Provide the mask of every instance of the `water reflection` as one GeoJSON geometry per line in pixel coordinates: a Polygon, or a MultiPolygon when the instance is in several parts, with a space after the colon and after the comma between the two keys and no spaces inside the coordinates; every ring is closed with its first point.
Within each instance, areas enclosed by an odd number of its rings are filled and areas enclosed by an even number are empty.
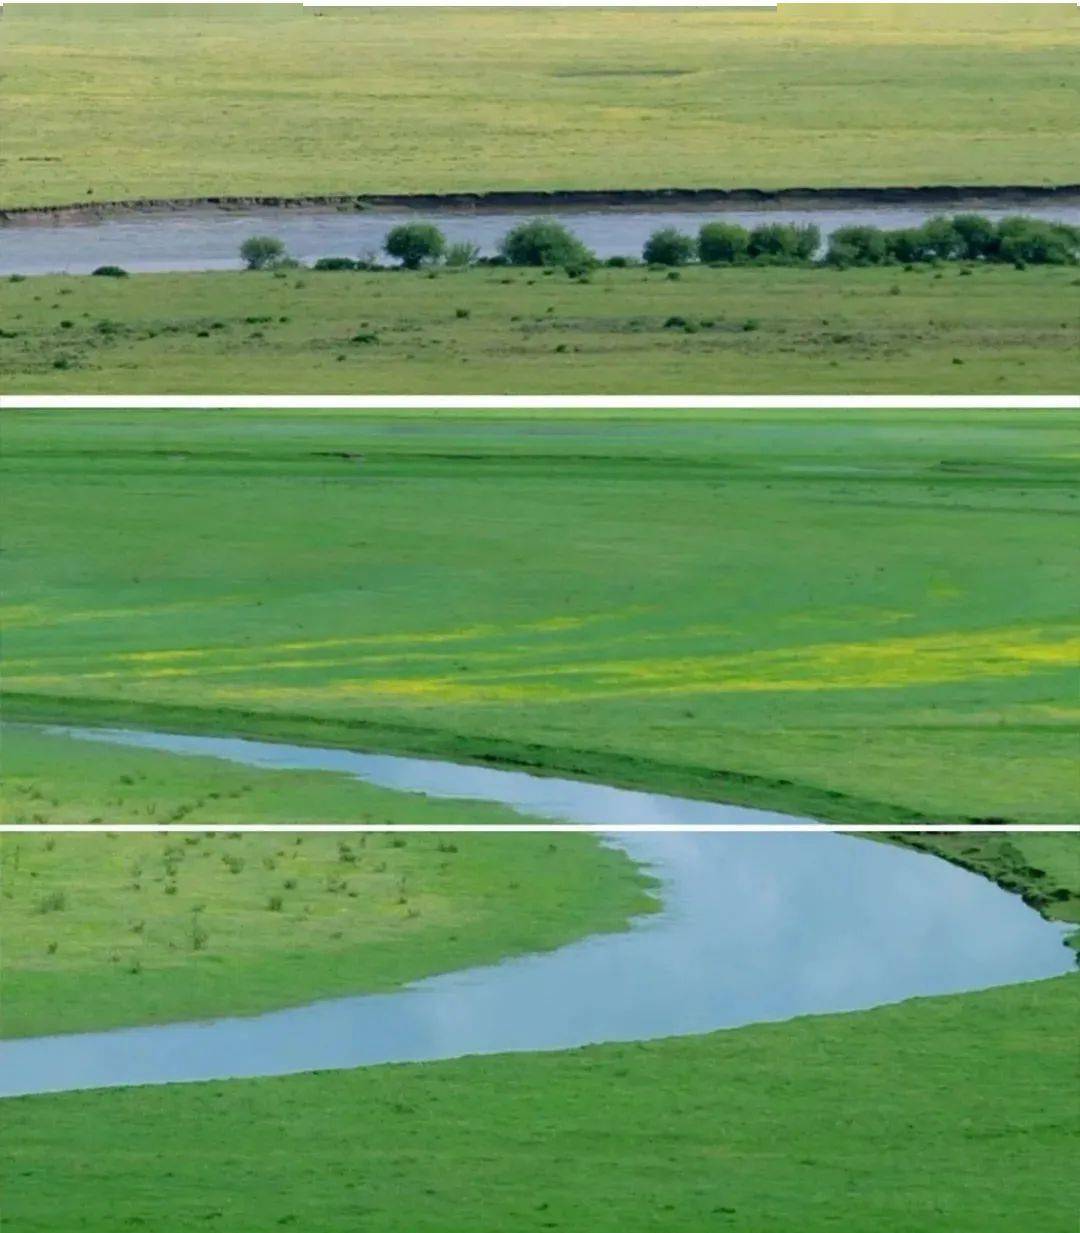
{"type": "MultiPolygon", "coordinates": [[[[906,998],[962,991],[1058,975],[1073,966],[1061,929],[987,881],[925,854],[824,831],[817,833],[615,835],[609,840],[649,867],[661,881],[664,909],[620,934],[593,937],[553,952],[423,980],[397,993],[336,999],[254,1017],[5,1042],[0,1048],[2,1094],[274,1074],[510,1051],[560,1049],[604,1041],[624,1041],[693,1033],[814,1013],[861,1009],[906,998]]],[[[143,733],[83,731],[73,735],[195,755],[211,755],[260,767],[338,770],[386,787],[501,802],[536,816],[590,823],[791,821],[778,815],[601,786],[428,761],[236,740],[143,733]]],[[[513,841],[470,834],[458,844],[513,841]]]]}

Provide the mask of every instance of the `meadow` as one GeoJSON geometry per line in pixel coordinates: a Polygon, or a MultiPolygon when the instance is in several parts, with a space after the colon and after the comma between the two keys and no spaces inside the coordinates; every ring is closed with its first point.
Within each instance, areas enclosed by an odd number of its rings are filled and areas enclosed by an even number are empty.
{"type": "Polygon", "coordinates": [[[782,7],[777,11],[499,10],[431,12],[210,6],[33,7],[12,3],[4,7],[5,83],[0,120],[5,139],[0,207],[170,197],[479,191],[497,189],[1055,184],[1073,180],[1080,157],[1073,85],[1080,67],[1076,14],[1058,5],[1007,7],[833,5],[782,7]]]}
{"type": "Polygon", "coordinates": [[[4,733],[0,802],[5,822],[214,823],[222,832],[182,835],[44,835],[6,836],[3,845],[4,994],[0,1034],[20,1036],[252,1013],[337,995],[379,991],[434,974],[552,948],[584,935],[623,928],[629,917],[655,908],[646,879],[625,856],[588,836],[393,834],[348,835],[244,834],[228,830],[231,824],[304,821],[426,825],[520,821],[509,809],[471,802],[451,802],[382,790],[334,774],[244,769],[218,761],[81,743],[68,737],[15,729],[4,733]]]}
{"type": "MultiPolygon", "coordinates": [[[[7,411],[0,458],[9,511],[5,548],[5,717],[253,735],[491,763],[864,823],[958,819],[1071,823],[1075,796],[1076,414],[1068,412],[363,413],[7,411]]],[[[1010,1233],[1021,1224],[1070,1233],[1075,1220],[1075,1083],[1069,1080],[1080,982],[1067,978],[681,1039],[276,1078],[27,1097],[5,1103],[5,1227],[18,1230],[223,1227],[469,1233],[476,1229],[731,1230],[904,1228],[912,1233],[1010,1233]]],[[[5,1030],[12,1034],[239,1010],[364,989],[617,927],[645,903],[645,884],[625,859],[594,844],[494,836],[372,838],[343,852],[336,837],[228,836],[241,821],[498,819],[496,808],[400,797],[321,773],[275,772],[74,742],[15,729],[5,733],[5,817],[17,822],[178,819],[223,824],[200,841],[32,835],[5,838],[5,1030]]],[[[919,842],[998,881],[1053,918],[1080,920],[1076,835],[922,835],[919,842]]]]}
{"type": "Polygon", "coordinates": [[[31,1097],[6,1102],[3,1122],[5,1227],[19,1233],[68,1229],[99,1233],[130,1227],[258,1233],[278,1227],[317,1228],[328,1233],[464,1233],[499,1229],[653,1233],[713,1229],[743,1233],[887,1229],[916,1233],[1014,1233],[1018,1228],[1073,1233],[1080,1190],[1072,1163],[1078,1119],[1073,1068],[1080,979],[1068,977],[964,996],[915,1001],[854,1015],[822,1016],[704,1036],[545,1054],[507,1056],[265,1079],[31,1097]]]}
{"type": "Polygon", "coordinates": [[[0,282],[0,388],[9,393],[585,394],[808,393],[1064,393],[1080,387],[1077,270],[1072,268],[951,265],[945,268],[824,269],[692,267],[677,271],[603,268],[575,280],[560,270],[482,268],[460,271],[344,272],[295,271],[134,275],[130,277],[46,276],[0,282]]]}
{"type": "MultiPolygon", "coordinates": [[[[10,719],[79,720],[254,735],[500,763],[849,821],[1000,819],[1054,823],[1074,821],[1076,610],[1076,415],[1068,412],[809,412],[610,414],[7,412],[2,457],[9,506],[4,709],[10,719]]],[[[1015,835],[972,840],[953,853],[1076,916],[1080,886],[1061,840],[1015,835]]]]}

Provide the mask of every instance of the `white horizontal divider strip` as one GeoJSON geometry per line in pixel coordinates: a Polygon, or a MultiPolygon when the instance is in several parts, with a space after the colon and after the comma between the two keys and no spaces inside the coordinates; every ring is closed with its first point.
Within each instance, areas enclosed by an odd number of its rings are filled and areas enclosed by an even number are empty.
{"type": "Polygon", "coordinates": [[[612,396],[604,395],[315,395],[0,395],[0,409],[141,410],[382,410],[764,410],[803,409],[1020,410],[1080,409],[1080,393],[1042,395],[649,395],[612,396]]]}

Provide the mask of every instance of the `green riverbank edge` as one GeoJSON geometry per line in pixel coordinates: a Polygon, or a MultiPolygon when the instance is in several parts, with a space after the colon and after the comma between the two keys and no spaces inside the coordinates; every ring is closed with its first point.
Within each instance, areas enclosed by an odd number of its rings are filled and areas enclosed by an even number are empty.
{"type": "MultiPolygon", "coordinates": [[[[4,721],[75,726],[128,727],[167,732],[275,740],[302,745],[431,758],[578,780],[771,811],[838,824],[887,826],[909,824],[988,824],[1007,828],[1010,820],[1002,817],[930,816],[896,804],[857,797],[805,783],[603,752],[501,740],[409,726],[220,708],[208,711],[193,707],[10,693],[0,695],[4,721]]],[[[1021,898],[1046,919],[1080,925],[1080,859],[1075,882],[1067,886],[1026,861],[1006,833],[889,834],[882,839],[933,854],[980,875],[1021,898]]],[[[1066,940],[1080,957],[1079,929],[1066,940]]]]}

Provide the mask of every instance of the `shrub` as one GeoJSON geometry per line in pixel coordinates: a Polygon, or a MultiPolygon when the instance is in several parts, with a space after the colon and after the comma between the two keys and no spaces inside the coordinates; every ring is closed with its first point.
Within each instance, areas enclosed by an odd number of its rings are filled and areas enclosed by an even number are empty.
{"type": "Polygon", "coordinates": [[[437,261],[445,252],[446,242],[443,233],[432,224],[420,223],[405,223],[391,229],[384,242],[384,249],[388,255],[397,259],[408,269],[418,269],[423,263],[437,261]]]}
{"type": "Polygon", "coordinates": [[[316,271],[354,271],[357,267],[357,262],[347,257],[324,257],[317,259],[312,268],[316,271]]]}
{"type": "Polygon", "coordinates": [[[776,264],[792,264],[809,260],[815,254],[820,243],[820,233],[815,226],[797,226],[789,224],[765,224],[753,229],[749,234],[748,252],[751,259],[776,264]]]}
{"type": "Polygon", "coordinates": [[[694,240],[674,228],[663,228],[652,233],[644,246],[643,258],[649,265],[677,266],[685,264],[693,258],[695,249],[694,240]]]}
{"type": "Polygon", "coordinates": [[[839,228],[830,235],[826,261],[833,266],[861,266],[881,264],[886,261],[889,255],[886,233],[876,226],[856,225],[839,228]]]}
{"type": "Polygon", "coordinates": [[[962,255],[964,247],[963,241],[952,220],[944,216],[934,216],[926,221],[919,229],[931,260],[954,260],[962,255]]]}
{"type": "Polygon", "coordinates": [[[698,244],[698,254],[701,261],[707,263],[736,264],[743,261],[747,258],[749,247],[749,232],[740,225],[721,222],[712,222],[702,225],[699,231],[698,244]]]}
{"type": "Polygon", "coordinates": [[[926,237],[922,228],[904,228],[886,232],[886,248],[888,257],[906,266],[931,260],[932,254],[927,245],[926,237]]]}
{"type": "Polygon", "coordinates": [[[512,229],[503,239],[500,245],[500,253],[509,264],[523,266],[572,267],[593,265],[595,261],[592,253],[566,228],[555,220],[535,218],[512,229]]]}
{"type": "Polygon", "coordinates": [[[240,245],[240,255],[248,270],[274,269],[281,266],[285,258],[285,246],[279,238],[268,236],[251,236],[240,245]]]}
{"type": "Polygon", "coordinates": [[[106,265],[95,268],[92,272],[92,276],[96,276],[118,278],[125,278],[129,276],[127,271],[121,267],[113,265],[106,265]]]}
{"type": "Polygon", "coordinates": [[[1012,216],[1001,220],[997,227],[996,252],[997,259],[1018,264],[1075,264],[1080,257],[1080,228],[1061,223],[1054,223],[1022,216],[1012,216]]]}
{"type": "Polygon", "coordinates": [[[451,268],[466,268],[477,263],[480,257],[480,250],[476,245],[469,242],[461,241],[450,244],[447,248],[445,256],[445,264],[451,268]]]}
{"type": "Polygon", "coordinates": [[[958,238],[959,257],[967,260],[990,259],[995,255],[997,244],[997,232],[991,220],[979,214],[968,213],[956,215],[952,219],[952,226],[958,238]]]}
{"type": "Polygon", "coordinates": [[[630,268],[634,263],[633,259],[625,256],[615,255],[607,259],[604,263],[608,268],[630,268]]]}

